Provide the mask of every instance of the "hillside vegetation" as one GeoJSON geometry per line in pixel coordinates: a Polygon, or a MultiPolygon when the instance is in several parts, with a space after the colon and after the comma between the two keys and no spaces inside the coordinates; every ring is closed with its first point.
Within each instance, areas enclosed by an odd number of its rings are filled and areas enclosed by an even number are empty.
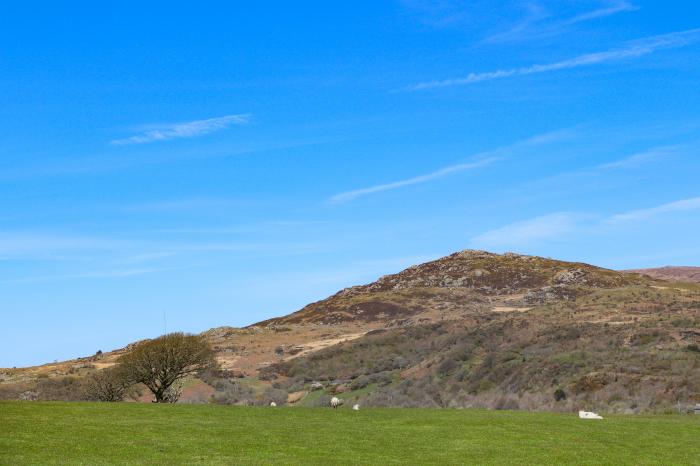
{"type": "Polygon", "coordinates": [[[698,302],[695,292],[684,301],[670,291],[632,287],[594,292],[569,303],[552,303],[521,312],[496,313],[476,312],[469,318],[385,330],[299,358],[279,363],[265,370],[283,386],[299,387],[311,380],[344,382],[334,388],[344,390],[379,384],[373,392],[356,398],[360,403],[381,406],[479,407],[491,408],[573,410],[583,407],[624,412],[675,410],[678,401],[690,405],[700,398],[700,355],[691,342],[697,340],[698,302]],[[660,314],[659,309],[672,309],[673,313],[660,314]]]}
{"type": "MultiPolygon", "coordinates": [[[[364,406],[471,407],[570,411],[582,408],[624,413],[687,411],[700,401],[700,284],[665,281],[637,273],[624,273],[584,264],[516,254],[499,255],[481,251],[463,251],[383,277],[370,284],[348,288],[289,315],[264,321],[242,329],[222,327],[203,333],[214,349],[220,367],[187,382],[180,401],[264,405],[272,401],[307,406],[324,406],[333,395],[364,406]]],[[[34,399],[81,399],[80,385],[86,374],[112,365],[132,347],[83,359],[33,368],[0,371],[0,397],[34,399]]],[[[136,399],[151,401],[144,393],[136,399]]]]}

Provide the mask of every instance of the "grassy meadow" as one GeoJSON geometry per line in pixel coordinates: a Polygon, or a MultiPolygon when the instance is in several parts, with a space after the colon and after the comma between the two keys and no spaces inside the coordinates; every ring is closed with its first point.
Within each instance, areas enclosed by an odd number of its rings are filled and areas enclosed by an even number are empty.
{"type": "Polygon", "coordinates": [[[253,408],[210,405],[160,405],[129,403],[78,403],[0,402],[0,465],[41,464],[438,464],[659,464],[700,464],[700,416],[611,416],[602,421],[584,421],[571,414],[507,411],[412,409],[366,409],[356,412],[346,408],[335,410],[320,408],[253,408]]]}

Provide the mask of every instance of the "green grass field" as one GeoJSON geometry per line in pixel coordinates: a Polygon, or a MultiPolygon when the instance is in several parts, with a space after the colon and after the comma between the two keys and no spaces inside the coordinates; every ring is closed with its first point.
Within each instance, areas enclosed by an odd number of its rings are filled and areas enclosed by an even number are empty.
{"type": "Polygon", "coordinates": [[[628,464],[700,464],[700,416],[610,416],[602,421],[583,421],[570,414],[469,410],[399,409],[364,409],[358,412],[347,409],[301,408],[250,408],[209,405],[181,405],[7,402],[0,402],[0,464],[14,465],[31,464],[447,464],[628,464]]]}

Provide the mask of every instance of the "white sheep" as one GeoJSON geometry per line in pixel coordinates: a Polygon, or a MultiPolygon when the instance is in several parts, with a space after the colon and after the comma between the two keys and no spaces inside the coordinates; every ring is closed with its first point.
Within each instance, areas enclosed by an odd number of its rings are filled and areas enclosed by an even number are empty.
{"type": "Polygon", "coordinates": [[[360,407],[359,404],[354,404],[352,408],[353,410],[358,411],[359,411],[360,407]]]}
{"type": "Polygon", "coordinates": [[[341,404],[341,400],[339,398],[335,397],[333,397],[330,401],[330,406],[335,409],[341,404]]]}
{"type": "Polygon", "coordinates": [[[584,419],[603,419],[603,417],[593,412],[581,411],[579,411],[579,418],[584,419]]]}
{"type": "Polygon", "coordinates": [[[275,407],[277,406],[276,402],[273,401],[270,403],[270,407],[275,407]]]}

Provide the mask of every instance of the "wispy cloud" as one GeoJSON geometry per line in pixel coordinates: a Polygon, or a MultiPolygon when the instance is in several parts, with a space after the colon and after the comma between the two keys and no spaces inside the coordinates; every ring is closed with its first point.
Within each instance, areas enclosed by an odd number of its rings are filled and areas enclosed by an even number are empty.
{"type": "Polygon", "coordinates": [[[498,249],[504,246],[516,246],[521,247],[539,241],[559,237],[574,230],[579,220],[579,216],[573,213],[561,212],[542,216],[518,222],[477,235],[471,239],[472,247],[487,249],[498,249]]]}
{"type": "Polygon", "coordinates": [[[152,125],[147,126],[140,129],[138,134],[126,138],[113,140],[110,142],[115,145],[128,145],[152,143],[152,142],[201,136],[225,129],[233,125],[246,124],[249,120],[251,115],[245,114],[238,114],[219,117],[172,124],[152,125]]]}
{"type": "Polygon", "coordinates": [[[360,197],[401,188],[412,185],[421,184],[462,172],[486,167],[500,160],[509,152],[519,148],[549,143],[559,140],[569,134],[570,130],[561,130],[534,136],[514,144],[478,154],[472,157],[472,161],[443,167],[432,172],[401,180],[354,190],[342,192],[331,196],[328,201],[332,203],[341,203],[350,201],[360,197]]]}
{"type": "Polygon", "coordinates": [[[323,225],[327,225],[332,222],[325,220],[272,220],[257,223],[223,226],[185,227],[169,228],[161,228],[154,231],[159,234],[184,235],[235,235],[245,233],[252,233],[256,234],[273,230],[279,231],[281,229],[290,230],[297,229],[312,228],[316,230],[323,225]]]}
{"type": "Polygon", "coordinates": [[[60,257],[64,254],[80,253],[88,251],[107,250],[123,245],[122,241],[106,238],[82,236],[73,236],[25,232],[8,232],[0,234],[0,258],[43,257],[60,257]]]}
{"type": "Polygon", "coordinates": [[[638,7],[629,2],[623,0],[607,1],[602,7],[576,15],[569,19],[563,21],[563,23],[569,24],[573,24],[609,16],[624,12],[634,11],[638,9],[638,7]]]}
{"type": "Polygon", "coordinates": [[[511,77],[545,73],[555,71],[614,62],[626,59],[639,57],[653,53],[659,50],[682,47],[700,41],[700,28],[650,37],[626,43],[623,47],[607,51],[581,55],[573,58],[547,64],[536,64],[530,66],[477,73],[470,73],[467,77],[424,82],[409,86],[407,90],[416,91],[437,88],[472,84],[480,82],[511,77]]]}
{"type": "Polygon", "coordinates": [[[483,167],[487,166],[500,159],[496,157],[488,157],[477,161],[447,166],[430,173],[398,181],[345,192],[340,193],[333,196],[328,200],[332,203],[338,203],[350,201],[359,197],[400,188],[407,186],[424,183],[456,173],[483,167]]]}
{"type": "Polygon", "coordinates": [[[156,236],[142,234],[145,232],[125,232],[114,238],[108,237],[71,236],[61,234],[26,232],[0,233],[0,260],[10,260],[14,261],[103,263],[108,269],[128,267],[186,255],[203,257],[203,254],[231,253],[252,254],[270,257],[306,254],[317,252],[327,252],[332,246],[309,240],[299,241],[249,241],[236,238],[230,239],[223,235],[205,235],[194,239],[170,238],[161,233],[156,236]]]}
{"type": "Polygon", "coordinates": [[[3,284],[17,284],[56,281],[83,279],[126,278],[168,271],[180,270],[184,267],[152,267],[150,268],[134,268],[124,269],[102,270],[91,271],[76,273],[61,274],[9,279],[0,282],[3,284]]]}
{"type": "MultiPolygon", "coordinates": [[[[686,144],[655,146],[601,163],[545,176],[541,178],[525,181],[511,187],[507,190],[508,195],[521,199],[527,198],[532,202],[542,202],[546,199],[556,199],[564,193],[571,195],[575,192],[585,192],[592,189],[596,190],[607,189],[614,187],[620,188],[639,181],[639,177],[645,177],[660,170],[667,170],[691,158],[695,157],[698,151],[698,142],[691,142],[686,144]]],[[[604,139],[606,133],[599,134],[586,131],[587,137],[595,134],[594,139],[604,139]]]]}
{"type": "Polygon", "coordinates": [[[694,197],[663,204],[649,208],[636,210],[612,216],[607,220],[612,223],[616,223],[643,220],[652,218],[667,213],[700,210],[700,197],[694,197]]]}
{"type": "Polygon", "coordinates": [[[531,30],[544,19],[548,18],[550,15],[541,4],[532,2],[524,3],[525,15],[515,25],[511,26],[508,30],[491,35],[482,41],[483,43],[503,42],[513,40],[527,34],[531,34],[531,30]]]}
{"type": "Polygon", "coordinates": [[[662,204],[657,206],[606,216],[594,215],[577,212],[558,212],[520,221],[495,229],[480,234],[471,238],[470,243],[472,247],[488,249],[519,248],[530,246],[535,243],[560,239],[578,233],[598,233],[607,231],[611,227],[618,227],[627,223],[645,221],[669,213],[700,210],[700,197],[695,197],[662,204]]]}
{"type": "Polygon", "coordinates": [[[157,165],[171,163],[175,161],[195,160],[232,157],[236,156],[336,143],[349,141],[346,139],[326,137],[313,138],[309,137],[296,140],[278,141],[267,141],[256,143],[239,143],[235,147],[213,148],[205,151],[189,149],[178,151],[173,150],[166,153],[136,154],[112,153],[93,154],[89,156],[73,158],[60,158],[41,164],[30,162],[20,166],[0,167],[0,180],[17,180],[40,177],[79,176],[106,173],[144,165],[157,165]]]}
{"type": "Polygon", "coordinates": [[[500,32],[489,34],[483,42],[500,42],[529,39],[565,33],[577,24],[639,9],[627,0],[579,0],[575,2],[564,2],[553,0],[532,0],[517,2],[505,0],[399,0],[400,4],[409,12],[417,16],[418,21],[436,28],[445,28],[478,29],[486,25],[498,24],[500,32]]]}
{"type": "Polygon", "coordinates": [[[112,263],[123,265],[132,265],[147,263],[174,257],[178,254],[172,251],[153,251],[149,252],[144,252],[117,258],[112,263]]]}
{"type": "Polygon", "coordinates": [[[599,7],[565,18],[559,18],[549,13],[542,3],[525,3],[524,7],[527,12],[524,17],[506,31],[490,35],[482,42],[489,43],[498,43],[555,36],[567,32],[574,26],[581,23],[614,15],[625,12],[635,11],[639,8],[629,2],[622,0],[611,0],[613,1],[597,2],[599,7]]]}
{"type": "Polygon", "coordinates": [[[607,170],[610,169],[626,169],[638,167],[645,163],[675,155],[685,147],[677,145],[673,145],[671,146],[666,146],[656,147],[630,155],[621,159],[599,165],[599,166],[595,168],[607,170]]]}

